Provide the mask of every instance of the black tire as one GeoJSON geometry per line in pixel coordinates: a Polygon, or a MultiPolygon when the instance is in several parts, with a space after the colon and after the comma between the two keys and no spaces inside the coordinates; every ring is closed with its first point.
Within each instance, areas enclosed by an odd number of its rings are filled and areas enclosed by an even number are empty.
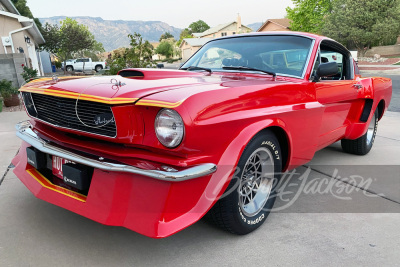
{"type": "Polygon", "coordinates": [[[95,71],[98,72],[102,70],[104,68],[100,65],[98,65],[95,67],[95,71]]]}
{"type": "MultiPolygon", "coordinates": [[[[262,225],[268,216],[274,204],[276,198],[275,194],[277,185],[281,176],[282,166],[282,157],[279,143],[272,131],[266,130],[254,137],[246,147],[242,154],[238,164],[238,174],[233,177],[223,196],[218,201],[207,214],[206,218],[213,223],[225,230],[235,234],[242,235],[247,234],[255,230],[262,225]],[[266,189],[268,187],[262,187],[265,181],[272,182],[268,196],[260,198],[264,200],[260,204],[261,209],[253,212],[252,214],[248,213],[251,210],[246,210],[246,206],[243,199],[247,198],[242,194],[250,187],[249,183],[252,183],[253,187],[259,180],[261,185],[258,185],[253,197],[253,189],[248,190],[251,192],[248,196],[252,197],[255,203],[254,196],[258,194],[264,194],[260,188],[266,189]],[[270,157],[265,159],[261,166],[268,166],[273,174],[264,179],[257,178],[257,174],[251,172],[248,167],[250,163],[255,163],[250,158],[261,152],[270,157]],[[268,160],[270,165],[266,164],[268,160]]],[[[252,206],[249,200],[247,207],[252,206]]]]}
{"type": "Polygon", "coordinates": [[[368,154],[372,147],[375,139],[378,125],[379,114],[377,108],[372,118],[369,125],[369,128],[365,134],[357,139],[354,140],[344,139],[341,140],[341,144],[343,151],[349,153],[357,155],[364,155],[368,154]]]}
{"type": "Polygon", "coordinates": [[[74,70],[72,66],[67,66],[66,69],[67,72],[72,72],[74,70]]]}

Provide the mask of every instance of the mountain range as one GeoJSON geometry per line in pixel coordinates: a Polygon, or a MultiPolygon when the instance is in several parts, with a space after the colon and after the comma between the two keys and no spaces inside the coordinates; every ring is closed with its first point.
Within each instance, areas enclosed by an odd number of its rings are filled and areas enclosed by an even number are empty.
{"type": "MultiPolygon", "coordinates": [[[[132,34],[135,32],[140,33],[144,39],[153,42],[157,42],[163,33],[168,32],[172,34],[176,40],[180,36],[181,29],[171,26],[164,22],[158,21],[135,21],[113,20],[104,20],[99,17],[70,17],[79,23],[88,26],[89,30],[94,34],[96,40],[102,43],[106,51],[110,51],[120,47],[129,47],[129,41],[128,34],[132,34]]],[[[40,18],[41,23],[58,24],[67,17],[64,16],[56,16],[58,17],[40,18]]]]}
{"type": "MultiPolygon", "coordinates": [[[[136,32],[141,34],[145,40],[152,42],[157,42],[162,34],[166,32],[171,33],[178,40],[182,29],[174,27],[162,21],[137,21],[115,20],[104,20],[99,17],[85,17],[70,17],[79,23],[88,26],[89,30],[94,34],[96,40],[102,43],[106,51],[111,51],[120,47],[129,47],[129,40],[128,35],[136,32]]],[[[58,24],[67,17],[65,16],[55,16],[57,17],[40,18],[41,23],[58,24]]],[[[247,25],[255,31],[261,26],[261,22],[247,25]]]]}

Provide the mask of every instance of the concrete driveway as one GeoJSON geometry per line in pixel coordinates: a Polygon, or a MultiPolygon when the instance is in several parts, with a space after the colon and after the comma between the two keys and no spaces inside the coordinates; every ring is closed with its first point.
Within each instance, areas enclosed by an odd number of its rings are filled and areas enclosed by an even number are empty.
{"type": "MultiPolygon", "coordinates": [[[[375,266],[379,265],[400,266],[400,169],[400,135],[398,131],[400,123],[400,113],[388,112],[381,121],[373,150],[366,156],[360,157],[343,153],[337,143],[317,153],[311,163],[296,170],[297,175],[287,178],[291,182],[283,186],[283,196],[278,198],[275,206],[279,209],[271,214],[261,228],[246,236],[235,236],[218,229],[203,220],[168,238],[157,240],[145,237],[123,228],[105,226],[43,201],[35,198],[16,177],[11,171],[6,174],[0,188],[0,266],[70,266],[74,265],[97,266],[167,265],[172,266],[230,266],[257,265],[280,266],[307,265],[315,266],[326,265],[375,266]],[[336,182],[328,191],[324,181],[336,182]],[[354,174],[359,175],[358,180],[345,179],[354,174]],[[320,189],[311,190],[316,182],[320,189]]],[[[26,118],[24,112],[0,113],[0,129],[1,173],[5,172],[20,143],[14,135],[14,124],[26,118]]]]}

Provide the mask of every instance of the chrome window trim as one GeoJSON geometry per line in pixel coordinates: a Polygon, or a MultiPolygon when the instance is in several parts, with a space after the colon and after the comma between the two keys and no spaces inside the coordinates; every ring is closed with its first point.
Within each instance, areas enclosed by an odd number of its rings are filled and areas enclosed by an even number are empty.
{"type": "Polygon", "coordinates": [[[305,65],[301,79],[304,79],[307,71],[307,68],[311,59],[312,51],[314,47],[315,43],[315,39],[312,39],[312,43],[310,49],[308,57],[306,62],[305,65]]]}
{"type": "MultiPolygon", "coordinates": [[[[315,66],[316,60],[314,60],[314,62],[312,66],[310,76],[308,81],[313,81],[312,76],[313,78],[312,74],[312,70],[313,71],[315,66]]],[[[317,51],[317,55],[319,55],[318,57],[320,61],[320,46],[319,44],[317,51]]]]}

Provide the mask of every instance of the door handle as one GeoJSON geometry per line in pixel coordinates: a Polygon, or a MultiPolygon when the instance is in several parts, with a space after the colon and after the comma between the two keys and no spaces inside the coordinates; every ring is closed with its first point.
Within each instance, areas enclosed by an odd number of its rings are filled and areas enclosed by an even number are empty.
{"type": "Polygon", "coordinates": [[[359,84],[353,84],[353,86],[351,86],[357,90],[359,90],[363,88],[363,85],[359,84]]]}

